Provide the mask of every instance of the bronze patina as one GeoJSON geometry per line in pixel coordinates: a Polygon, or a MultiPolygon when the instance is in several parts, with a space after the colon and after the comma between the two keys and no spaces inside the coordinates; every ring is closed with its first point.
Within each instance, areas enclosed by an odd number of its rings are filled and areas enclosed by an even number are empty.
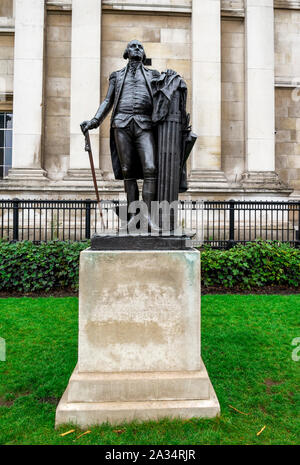
{"type": "MultiPolygon", "coordinates": [[[[164,201],[172,202],[178,200],[178,192],[184,192],[187,188],[185,164],[194,144],[196,137],[191,131],[189,124],[189,116],[186,112],[187,87],[184,81],[176,71],[171,70],[161,73],[155,70],[145,67],[146,55],[143,45],[137,40],[132,40],[128,44],[123,56],[128,62],[124,68],[111,74],[109,80],[109,85],[106,97],[99,107],[94,117],[89,121],[85,121],[80,125],[84,134],[100,125],[112,109],[110,136],[110,144],[112,163],[115,179],[123,179],[124,183],[128,207],[131,203],[139,200],[138,179],[143,179],[142,198],[148,209],[148,225],[152,230],[158,227],[151,221],[151,204],[155,201],[164,201]]],[[[134,219],[134,213],[128,213],[128,226],[134,219]]]]}

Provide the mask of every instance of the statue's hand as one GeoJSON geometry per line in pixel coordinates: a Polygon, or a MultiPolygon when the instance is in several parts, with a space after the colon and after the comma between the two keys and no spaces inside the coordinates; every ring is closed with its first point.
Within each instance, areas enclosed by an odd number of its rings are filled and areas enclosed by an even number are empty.
{"type": "Polygon", "coordinates": [[[94,118],[92,120],[88,121],[83,121],[80,125],[82,131],[84,135],[85,135],[88,130],[92,129],[96,129],[99,125],[98,120],[94,118]]]}

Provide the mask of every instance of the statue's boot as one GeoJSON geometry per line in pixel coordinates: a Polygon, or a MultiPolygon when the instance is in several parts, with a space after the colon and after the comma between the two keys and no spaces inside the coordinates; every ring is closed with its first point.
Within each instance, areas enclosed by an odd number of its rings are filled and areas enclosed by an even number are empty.
{"type": "Polygon", "coordinates": [[[161,232],[161,230],[157,224],[155,224],[151,218],[151,203],[157,200],[157,178],[145,178],[143,188],[143,200],[147,206],[148,212],[147,216],[148,232],[159,233],[161,232]]]}

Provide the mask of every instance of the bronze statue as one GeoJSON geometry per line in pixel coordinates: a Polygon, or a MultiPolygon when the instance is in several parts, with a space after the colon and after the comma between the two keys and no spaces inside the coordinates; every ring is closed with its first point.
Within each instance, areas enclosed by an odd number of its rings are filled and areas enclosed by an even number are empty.
{"type": "MultiPolygon", "coordinates": [[[[148,224],[151,230],[158,228],[151,220],[151,202],[158,200],[174,201],[178,199],[178,193],[186,190],[185,163],[196,137],[192,135],[189,125],[189,116],[185,112],[187,88],[183,80],[175,71],[169,70],[163,74],[145,67],[146,55],[143,45],[137,40],[132,40],[128,44],[123,56],[128,62],[126,67],[110,74],[108,92],[95,115],[90,121],[85,121],[80,125],[84,135],[88,130],[98,128],[112,108],[110,142],[112,162],[115,178],[124,180],[128,207],[132,202],[140,200],[137,179],[144,179],[142,197],[148,208],[148,224]]],[[[134,218],[134,213],[128,213],[128,226],[134,218]]]]}

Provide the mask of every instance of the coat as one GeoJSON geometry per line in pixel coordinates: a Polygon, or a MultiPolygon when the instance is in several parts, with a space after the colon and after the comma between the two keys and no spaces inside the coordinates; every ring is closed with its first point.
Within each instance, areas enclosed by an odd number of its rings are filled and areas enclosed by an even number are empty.
{"type": "MultiPolygon", "coordinates": [[[[122,69],[111,74],[109,80],[109,86],[107,94],[104,100],[101,104],[94,118],[97,119],[100,125],[112,108],[110,135],[110,146],[112,165],[116,181],[117,180],[122,180],[123,176],[115,142],[114,131],[112,125],[117,109],[124,83],[128,70],[128,65],[122,69]]],[[[145,79],[146,83],[151,96],[153,99],[153,93],[151,83],[153,79],[158,79],[160,75],[159,71],[147,69],[143,64],[141,68],[145,79]]],[[[139,158],[136,153],[132,155],[136,158],[135,167],[135,175],[136,179],[143,179],[143,174],[142,167],[139,158]]]]}

